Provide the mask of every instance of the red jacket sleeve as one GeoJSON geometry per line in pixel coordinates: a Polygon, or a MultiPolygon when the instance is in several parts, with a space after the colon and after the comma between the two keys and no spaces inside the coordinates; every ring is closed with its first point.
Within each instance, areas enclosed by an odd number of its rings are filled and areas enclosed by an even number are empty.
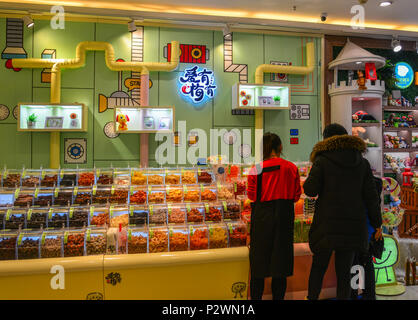
{"type": "Polygon", "coordinates": [[[247,194],[248,198],[252,201],[256,201],[257,193],[257,181],[256,168],[254,167],[252,167],[247,178],[247,194]]]}
{"type": "Polygon", "coordinates": [[[295,197],[294,202],[297,202],[299,200],[302,193],[301,188],[300,178],[298,169],[296,169],[296,174],[295,189],[295,197]]]}

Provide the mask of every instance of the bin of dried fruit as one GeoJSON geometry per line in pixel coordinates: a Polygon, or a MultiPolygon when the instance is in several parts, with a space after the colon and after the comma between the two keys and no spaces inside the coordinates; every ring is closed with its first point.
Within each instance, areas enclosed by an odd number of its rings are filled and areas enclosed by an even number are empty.
{"type": "Polygon", "coordinates": [[[146,225],[148,222],[148,207],[146,206],[130,206],[129,211],[129,225],[136,225],[134,226],[141,225],[146,225]]]}
{"type": "Polygon", "coordinates": [[[92,188],[74,188],[74,204],[83,205],[87,205],[91,203],[92,199],[92,188]]]}
{"type": "Polygon", "coordinates": [[[16,251],[17,233],[15,232],[0,232],[0,260],[15,260],[16,258],[16,251]]]}
{"type": "Polygon", "coordinates": [[[25,207],[34,205],[33,204],[34,194],[34,190],[21,190],[18,195],[14,202],[14,206],[25,207]]]}
{"type": "Polygon", "coordinates": [[[166,202],[169,203],[179,203],[183,201],[183,188],[180,186],[175,187],[173,186],[167,186],[166,189],[166,202]]]}
{"type": "Polygon", "coordinates": [[[147,201],[147,194],[146,189],[140,189],[132,187],[131,186],[130,203],[131,204],[145,204],[147,201]]]}
{"type": "Polygon", "coordinates": [[[222,221],[222,206],[219,204],[209,204],[205,203],[205,221],[218,222],[222,221]]]}
{"type": "Polygon", "coordinates": [[[199,202],[200,200],[200,188],[197,186],[191,186],[183,185],[184,202],[199,202]]]}
{"type": "Polygon", "coordinates": [[[64,257],[84,256],[84,246],[85,232],[82,230],[76,230],[72,231],[65,231],[64,236],[64,257]]]}
{"type": "Polygon", "coordinates": [[[89,225],[91,226],[95,226],[99,227],[100,226],[109,225],[110,220],[109,215],[109,211],[107,207],[90,207],[90,221],[89,225]]]}
{"type": "Polygon", "coordinates": [[[168,172],[165,177],[165,184],[173,185],[177,185],[180,184],[180,175],[179,173],[175,174],[176,173],[170,173],[168,172]]]}
{"type": "Polygon", "coordinates": [[[121,169],[115,169],[114,176],[114,184],[120,186],[128,186],[131,182],[130,177],[131,173],[131,169],[127,168],[123,168],[121,169]]]}
{"type": "Polygon", "coordinates": [[[148,184],[151,185],[163,185],[164,183],[164,177],[162,175],[152,174],[150,175],[148,175],[148,184]]]}
{"type": "Polygon", "coordinates": [[[150,205],[148,209],[149,209],[149,224],[154,224],[159,225],[166,224],[167,222],[167,207],[163,205],[150,205]]]}
{"type": "Polygon", "coordinates": [[[105,204],[109,202],[109,199],[111,195],[111,188],[109,187],[100,187],[94,188],[93,186],[92,195],[92,203],[95,204],[105,204]]]}
{"type": "Polygon", "coordinates": [[[96,170],[97,181],[97,185],[112,185],[114,182],[113,175],[113,171],[109,170],[107,170],[103,172],[99,171],[99,169],[96,170]]]}
{"type": "Polygon", "coordinates": [[[80,172],[79,174],[78,181],[78,185],[81,186],[91,186],[93,185],[95,181],[95,177],[94,172],[80,172]]]}
{"type": "Polygon", "coordinates": [[[69,227],[72,228],[79,228],[87,226],[88,224],[89,209],[87,207],[81,208],[83,207],[71,207],[69,210],[69,227]]]}
{"type": "Polygon", "coordinates": [[[209,247],[210,249],[221,248],[227,248],[228,246],[228,237],[226,228],[225,224],[208,224],[209,232],[209,247]]]}
{"type": "Polygon", "coordinates": [[[182,173],[181,177],[182,181],[181,183],[184,184],[196,184],[197,180],[196,177],[196,173],[195,169],[182,169],[182,173]]]}
{"type": "Polygon", "coordinates": [[[63,256],[63,232],[61,231],[44,231],[41,238],[41,258],[58,258],[63,256]]]}
{"type": "Polygon", "coordinates": [[[30,259],[37,259],[40,257],[39,248],[41,233],[39,232],[20,232],[17,242],[17,260],[30,259]]]}
{"type": "Polygon", "coordinates": [[[152,186],[148,187],[148,203],[151,204],[155,204],[164,203],[165,201],[165,189],[161,187],[150,187],[152,186]]]}
{"type": "Polygon", "coordinates": [[[53,201],[54,189],[50,188],[46,188],[42,189],[36,189],[35,192],[34,196],[35,196],[34,202],[34,206],[39,206],[44,207],[51,206],[53,205],[53,201]]]}
{"type": "Polygon", "coordinates": [[[237,181],[236,181],[233,183],[234,187],[234,192],[235,196],[242,195],[246,195],[247,184],[247,180],[246,179],[242,179],[237,181]]]}
{"type": "Polygon", "coordinates": [[[201,201],[215,201],[217,200],[216,187],[212,186],[205,186],[201,185],[201,201]]]}
{"type": "Polygon", "coordinates": [[[149,228],[149,253],[164,252],[168,252],[168,229],[166,228],[159,227],[157,228],[149,228]]]}
{"type": "Polygon", "coordinates": [[[60,186],[69,187],[76,186],[77,184],[77,174],[75,173],[64,173],[62,176],[62,177],[59,183],[60,186]]]}
{"type": "Polygon", "coordinates": [[[131,184],[134,185],[146,185],[147,183],[147,177],[144,173],[143,171],[133,171],[132,173],[131,180],[131,184]]]}
{"type": "Polygon", "coordinates": [[[239,220],[241,211],[240,201],[236,200],[230,200],[226,201],[222,201],[224,218],[226,221],[227,219],[234,220],[239,220]]]}
{"type": "Polygon", "coordinates": [[[128,197],[129,191],[128,193],[128,188],[116,188],[111,190],[111,195],[109,198],[109,203],[114,204],[128,204],[128,197]]]}
{"type": "Polygon", "coordinates": [[[202,183],[209,184],[213,182],[213,177],[212,172],[208,169],[200,169],[199,167],[198,172],[198,183],[202,183]]]}
{"type": "Polygon", "coordinates": [[[185,227],[170,227],[169,230],[169,250],[170,252],[181,251],[187,251],[189,247],[188,234],[188,229],[185,227]]]}
{"type": "Polygon", "coordinates": [[[168,223],[171,224],[184,224],[186,221],[186,211],[185,206],[181,205],[177,205],[171,206],[173,205],[167,205],[168,213],[168,223]]]}
{"type": "Polygon", "coordinates": [[[22,210],[16,210],[8,209],[4,220],[4,228],[7,229],[20,229],[18,228],[24,229],[26,228],[25,219],[25,215],[26,211],[22,210]]]}
{"type": "Polygon", "coordinates": [[[106,252],[106,230],[104,229],[92,229],[90,228],[86,230],[86,255],[96,255],[105,254],[106,252]]]}
{"type": "Polygon", "coordinates": [[[58,184],[58,172],[56,171],[51,171],[45,172],[47,171],[42,171],[41,180],[41,184],[40,182],[41,187],[56,187],[58,184]]]}
{"type": "Polygon", "coordinates": [[[203,223],[204,219],[204,213],[205,209],[203,205],[201,204],[186,204],[187,220],[188,223],[203,223]]]}
{"type": "Polygon", "coordinates": [[[236,165],[228,165],[226,172],[227,172],[227,181],[231,181],[240,177],[240,168],[236,165]]]}
{"type": "Polygon", "coordinates": [[[31,175],[27,176],[22,176],[22,187],[29,187],[33,188],[38,187],[40,183],[40,179],[39,175],[37,176],[31,175]]]}
{"type": "Polygon", "coordinates": [[[228,229],[229,242],[229,246],[232,247],[246,246],[247,240],[247,228],[245,223],[238,221],[236,222],[231,222],[227,223],[228,229]]]}
{"type": "Polygon", "coordinates": [[[232,184],[223,184],[225,185],[218,184],[217,189],[218,200],[228,200],[233,199],[235,198],[232,184]]]}
{"type": "Polygon", "coordinates": [[[111,206],[109,210],[110,218],[110,227],[119,228],[119,225],[123,226],[121,227],[126,227],[129,223],[129,214],[128,207],[126,206],[115,207],[111,206]]]}
{"type": "Polygon", "coordinates": [[[26,228],[33,229],[37,229],[46,228],[47,226],[47,218],[48,210],[44,209],[28,209],[26,215],[26,228]]]}
{"type": "Polygon", "coordinates": [[[194,225],[189,227],[190,241],[190,250],[205,250],[209,248],[208,245],[209,241],[208,240],[208,230],[207,226],[203,225],[194,225]]]}
{"type": "Polygon", "coordinates": [[[142,228],[129,228],[128,231],[128,239],[127,244],[128,242],[127,248],[128,254],[132,254],[147,253],[148,241],[148,233],[146,229],[142,228]]]}
{"type": "Polygon", "coordinates": [[[51,208],[48,213],[48,228],[58,228],[67,227],[68,225],[68,215],[69,209],[67,208],[51,208]]]}
{"type": "Polygon", "coordinates": [[[20,187],[21,183],[21,174],[19,173],[9,173],[3,181],[3,187],[6,188],[15,188],[20,187]]]}
{"type": "Polygon", "coordinates": [[[58,189],[54,189],[54,205],[59,206],[64,206],[71,205],[73,200],[73,189],[71,188],[60,188],[58,189]]]}

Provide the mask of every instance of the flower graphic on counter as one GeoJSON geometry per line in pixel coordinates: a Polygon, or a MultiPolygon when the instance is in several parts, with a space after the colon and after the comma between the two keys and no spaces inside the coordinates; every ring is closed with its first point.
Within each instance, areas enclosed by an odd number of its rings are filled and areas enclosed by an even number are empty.
{"type": "Polygon", "coordinates": [[[113,285],[117,285],[116,284],[121,282],[121,277],[120,273],[114,272],[116,273],[112,272],[106,276],[106,282],[113,285]]]}
{"type": "Polygon", "coordinates": [[[179,81],[181,87],[181,91],[182,95],[190,99],[194,103],[196,104],[205,102],[205,100],[213,98],[217,87],[215,84],[215,80],[213,71],[205,68],[202,69],[197,66],[193,67],[185,70],[182,76],[180,76],[179,81]]]}

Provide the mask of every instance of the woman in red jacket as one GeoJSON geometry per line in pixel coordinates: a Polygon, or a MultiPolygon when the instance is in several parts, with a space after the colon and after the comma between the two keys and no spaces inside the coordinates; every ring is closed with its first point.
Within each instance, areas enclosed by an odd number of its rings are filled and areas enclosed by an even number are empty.
{"type": "Polygon", "coordinates": [[[274,133],[266,133],[263,137],[263,162],[252,168],[248,177],[248,188],[247,193],[250,200],[254,201],[252,205],[250,241],[250,256],[251,278],[250,288],[251,298],[260,300],[263,294],[265,277],[272,277],[272,290],[273,300],[283,300],[285,295],[287,283],[286,277],[293,275],[293,244],[294,222],[294,202],[298,201],[301,194],[300,179],[297,167],[292,163],[281,158],[282,146],[280,138],[274,133]]]}

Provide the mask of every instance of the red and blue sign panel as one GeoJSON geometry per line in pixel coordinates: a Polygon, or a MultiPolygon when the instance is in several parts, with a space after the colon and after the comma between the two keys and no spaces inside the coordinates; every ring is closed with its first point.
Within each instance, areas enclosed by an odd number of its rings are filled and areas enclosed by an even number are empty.
{"type": "MultiPolygon", "coordinates": [[[[198,45],[180,44],[180,51],[181,53],[180,58],[180,62],[183,63],[196,63],[205,64],[208,59],[207,54],[207,50],[205,45],[198,45]]],[[[171,60],[171,43],[167,43],[167,61],[170,62],[171,60]]]]}

